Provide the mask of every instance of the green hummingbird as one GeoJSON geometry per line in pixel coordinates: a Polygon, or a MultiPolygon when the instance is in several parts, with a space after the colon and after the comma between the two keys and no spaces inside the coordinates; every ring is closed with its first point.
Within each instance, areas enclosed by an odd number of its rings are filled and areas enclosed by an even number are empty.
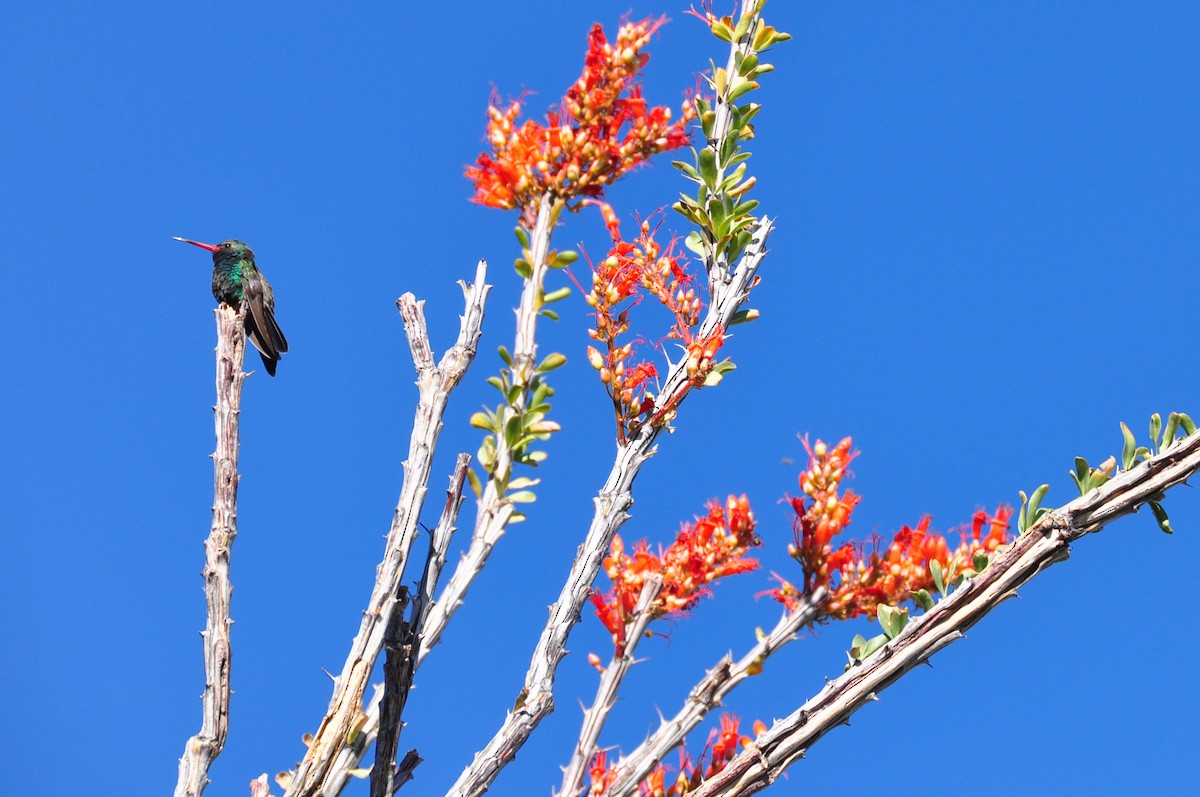
{"type": "Polygon", "coordinates": [[[212,293],[217,300],[238,310],[245,308],[245,327],[247,335],[259,352],[268,373],[273,377],[282,354],[288,351],[287,341],[274,317],[274,300],[272,288],[256,265],[254,254],[247,244],[237,240],[227,240],[217,245],[209,244],[174,236],[174,240],[190,244],[212,252],[214,265],[212,280],[212,293]]]}

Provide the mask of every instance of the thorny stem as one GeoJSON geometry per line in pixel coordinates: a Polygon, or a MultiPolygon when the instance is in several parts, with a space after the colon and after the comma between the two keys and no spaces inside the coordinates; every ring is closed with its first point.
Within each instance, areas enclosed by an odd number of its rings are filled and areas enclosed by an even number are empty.
{"type": "Polygon", "coordinates": [[[335,680],[335,689],[326,714],[286,792],[286,797],[314,797],[331,794],[326,787],[335,758],[345,746],[352,730],[364,722],[362,702],[367,682],[383,643],[386,630],[397,607],[398,591],[426,494],[432,459],[449,394],[461,379],[474,356],[481,330],[484,306],[490,286],[485,283],[486,263],[480,260],[473,284],[462,283],[466,305],[457,341],[435,366],[428,338],[422,303],[407,293],[397,300],[418,378],[419,398],[402,488],[369,604],[340,675],[335,680]]]}
{"type": "MultiPolygon", "coordinates": [[[[423,628],[452,536],[463,496],[463,489],[471,459],[468,454],[459,454],[441,518],[431,534],[425,568],[415,595],[412,600],[411,617],[406,621],[401,621],[397,630],[389,635],[385,665],[385,683],[379,711],[378,738],[371,776],[371,797],[391,797],[398,787],[401,773],[395,765],[399,737],[403,726],[402,717],[408,694],[411,690],[417,662],[416,656],[423,628]]],[[[369,738],[363,738],[363,750],[369,743],[369,738]]]]}
{"type": "Polygon", "coordinates": [[[847,671],[787,718],[778,722],[693,793],[696,797],[739,797],[757,792],[772,783],[826,733],[847,722],[851,715],[898,679],[959,638],[969,628],[1049,566],[1068,559],[1070,543],[1141,507],[1147,500],[1158,500],[1170,488],[1184,483],[1200,469],[1200,434],[1193,434],[1172,447],[1042,518],[1006,548],[998,551],[987,568],[925,614],[911,621],[898,636],[864,661],[847,671]]]}
{"type": "Polygon", "coordinates": [[[613,767],[617,775],[606,793],[606,797],[627,797],[636,793],[640,784],[671,751],[683,744],[688,733],[698,726],[710,711],[722,705],[722,700],[746,679],[760,672],[767,658],[780,648],[795,639],[798,631],[816,619],[828,595],[823,587],[809,596],[805,596],[796,608],[783,616],[772,631],[763,638],[735,663],[728,653],[693,687],[680,711],[672,719],[662,721],[659,728],[635,749],[620,759],[613,767]]]}
{"type": "Polygon", "coordinates": [[[655,618],[650,608],[663,587],[663,577],[659,574],[652,574],[646,578],[631,620],[624,629],[623,642],[619,643],[610,662],[603,672],[591,707],[584,712],[584,720],[571,758],[566,767],[558,797],[576,797],[580,792],[588,766],[596,752],[600,734],[616,701],[619,688],[630,668],[635,664],[634,653],[640,640],[645,636],[648,625],[655,618]]]}
{"type": "Polygon", "coordinates": [[[238,476],[240,398],[246,375],[243,371],[245,348],[244,316],[224,303],[215,310],[217,324],[215,429],[216,443],[214,454],[214,499],[210,532],[205,544],[206,561],[203,573],[207,610],[207,623],[203,633],[205,682],[201,731],[187,741],[180,763],[175,797],[199,797],[208,783],[208,770],[223,748],[228,733],[228,717],[231,688],[230,679],[230,607],[232,588],[229,572],[231,547],[237,534],[236,521],[238,476]]]}

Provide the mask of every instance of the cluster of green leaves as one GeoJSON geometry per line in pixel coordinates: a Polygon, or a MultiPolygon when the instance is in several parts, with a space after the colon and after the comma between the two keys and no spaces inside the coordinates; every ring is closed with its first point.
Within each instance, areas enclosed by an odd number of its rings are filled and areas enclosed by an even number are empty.
{"type": "MultiPolygon", "coordinates": [[[[855,636],[847,655],[849,660],[846,669],[860,663],[900,633],[910,620],[910,612],[906,607],[881,605],[877,611],[877,618],[883,633],[867,639],[860,634],[855,636]]],[[[971,565],[960,570],[957,557],[952,558],[944,567],[937,559],[930,561],[929,568],[936,593],[947,597],[965,581],[974,578],[989,565],[989,556],[982,551],[976,551],[971,565]]],[[[927,612],[936,606],[936,599],[928,590],[922,589],[912,593],[912,599],[923,611],[927,612]]]]}
{"type": "MultiPolygon", "coordinates": [[[[960,563],[956,555],[944,566],[936,559],[929,562],[929,569],[936,593],[946,598],[965,581],[971,579],[983,571],[989,565],[989,557],[983,550],[975,552],[971,564],[959,570],[960,563]]],[[[934,607],[936,601],[933,595],[925,588],[913,593],[913,599],[923,610],[928,611],[934,607]]]]}
{"type": "MultiPolygon", "coordinates": [[[[540,480],[523,477],[512,479],[512,464],[520,464],[535,467],[547,458],[546,451],[533,447],[536,442],[546,440],[560,428],[559,423],[546,419],[551,407],[548,400],[555,392],[545,379],[545,374],[565,364],[567,358],[557,353],[549,354],[537,367],[532,377],[524,384],[513,381],[514,366],[512,358],[506,348],[500,347],[499,354],[505,365],[497,376],[488,377],[487,382],[500,392],[504,400],[495,410],[485,409],[474,414],[470,420],[471,425],[489,432],[477,453],[477,461],[485,473],[494,480],[497,496],[515,503],[532,503],[537,498],[530,488],[540,480]],[[501,446],[511,454],[502,458],[499,453],[501,446]]],[[[482,494],[481,479],[473,470],[467,474],[477,498],[482,494]]],[[[515,513],[510,522],[524,520],[524,514],[515,513]]]]}
{"type": "MultiPolygon", "coordinates": [[[[1170,412],[1164,425],[1161,414],[1155,413],[1151,416],[1149,427],[1150,445],[1146,446],[1138,445],[1135,435],[1123,421],[1120,425],[1123,439],[1120,466],[1122,471],[1128,471],[1139,463],[1168,450],[1180,440],[1196,432],[1198,426],[1186,413],[1170,412]]],[[[1075,470],[1070,473],[1081,496],[1109,481],[1113,474],[1116,458],[1112,457],[1097,467],[1091,467],[1084,457],[1075,457],[1075,470]]],[[[1148,504],[1160,528],[1167,533],[1173,533],[1168,514],[1160,501],[1150,500],[1148,504]]]]}
{"type": "Polygon", "coordinates": [[[760,61],[759,53],[792,37],[764,24],[759,16],[764,0],[734,25],[729,17],[710,22],[710,30],[722,41],[738,44],[732,72],[710,62],[711,70],[706,79],[715,96],[710,100],[699,97],[694,100],[699,121],[707,144],[698,151],[692,147],[693,162],[676,161],[672,164],[698,186],[695,197],[684,194],[672,207],[700,229],[686,237],[685,245],[704,260],[710,270],[717,262],[730,263],[737,259],[751,240],[752,213],[758,205],[757,201],[745,197],[757,179],[745,176],[748,153],[740,143],[753,137],[752,121],[761,108],[757,103],[739,101],[760,85],[756,79],[774,68],[760,61]],[[727,107],[731,116],[729,130],[716,131],[717,106],[727,107]]]}
{"type": "MultiPolygon", "coordinates": [[[[547,400],[555,394],[545,375],[564,365],[568,359],[561,353],[551,353],[535,366],[531,375],[516,365],[510,351],[500,346],[499,353],[503,366],[497,375],[486,379],[502,396],[502,402],[494,409],[485,408],[471,417],[470,424],[487,432],[477,455],[477,461],[489,479],[494,480],[497,497],[515,503],[533,503],[537,497],[531,489],[540,480],[526,477],[512,478],[512,465],[517,464],[535,467],[547,458],[547,452],[534,447],[537,442],[544,441],[561,428],[558,423],[547,418],[551,406],[547,400]]],[[[529,231],[518,225],[514,231],[521,248],[521,257],[514,261],[515,270],[527,284],[535,278],[529,231]]],[[[567,298],[571,291],[567,285],[546,293],[539,279],[536,289],[534,312],[555,321],[560,317],[547,306],[567,298]]],[[[551,250],[546,259],[548,269],[561,269],[576,261],[579,253],[568,250],[560,252],[551,250]]],[[[477,497],[482,495],[482,481],[476,471],[469,471],[469,481],[477,497]]],[[[524,519],[523,513],[515,512],[509,522],[518,522],[524,519]]]]}
{"type": "Polygon", "coordinates": [[[877,611],[877,620],[884,632],[869,639],[860,634],[855,635],[852,641],[845,670],[859,664],[894,638],[902,631],[909,621],[909,610],[905,607],[893,607],[885,605],[880,605],[877,611]]]}
{"type": "Polygon", "coordinates": [[[1042,501],[1050,488],[1050,484],[1042,484],[1033,492],[1032,496],[1027,496],[1024,491],[1019,491],[1021,503],[1018,513],[1018,530],[1022,534],[1045,515],[1050,512],[1051,508],[1040,506],[1042,501]]]}

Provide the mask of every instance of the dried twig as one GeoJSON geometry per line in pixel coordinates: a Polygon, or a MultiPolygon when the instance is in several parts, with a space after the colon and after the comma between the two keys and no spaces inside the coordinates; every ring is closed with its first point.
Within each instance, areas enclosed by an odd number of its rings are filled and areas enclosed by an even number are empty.
{"type": "Polygon", "coordinates": [[[596,752],[599,736],[616,701],[619,688],[629,670],[635,662],[634,653],[649,624],[654,618],[650,608],[663,587],[663,577],[659,574],[651,574],[646,578],[631,620],[624,629],[623,642],[619,645],[607,667],[603,671],[592,706],[584,711],[584,720],[571,758],[565,768],[559,797],[574,797],[580,793],[588,766],[596,752]]]}
{"type": "Polygon", "coordinates": [[[1169,488],[1183,483],[1200,469],[1200,434],[1193,434],[1171,448],[1045,516],[994,558],[985,570],[910,624],[894,639],[862,663],[835,680],[786,719],[780,720],[695,793],[696,797],[728,797],[752,794],[768,786],[827,732],[844,723],[859,708],[875,699],[878,693],[952,642],[1045,568],[1068,558],[1070,543],[1120,517],[1134,512],[1148,500],[1158,500],[1169,488]]]}
{"type": "Polygon", "coordinates": [[[237,534],[236,517],[238,474],[240,398],[246,375],[243,371],[245,348],[244,317],[229,306],[222,303],[215,311],[217,321],[215,430],[216,446],[214,453],[214,500],[210,533],[205,543],[206,562],[203,573],[207,610],[207,624],[203,633],[206,684],[203,695],[203,717],[201,731],[187,741],[180,765],[175,797],[199,797],[208,782],[207,772],[223,747],[227,736],[230,693],[230,606],[232,587],[229,575],[231,546],[237,534]]]}
{"type": "Polygon", "coordinates": [[[286,797],[315,797],[319,794],[332,794],[324,788],[334,760],[354,730],[364,722],[362,702],[365,688],[396,606],[397,594],[426,493],[433,455],[449,393],[458,384],[474,356],[481,329],[484,306],[490,286],[485,283],[486,263],[480,260],[473,285],[462,283],[466,304],[457,341],[435,366],[428,339],[422,304],[409,293],[397,300],[418,377],[419,398],[402,489],[368,608],[340,675],[335,680],[335,689],[329,708],[288,788],[286,797]]]}
{"type": "Polygon", "coordinates": [[[687,736],[711,710],[721,705],[723,699],[741,683],[761,670],[766,659],[781,647],[795,639],[799,629],[815,620],[826,597],[826,591],[821,587],[810,596],[806,596],[794,610],[784,615],[773,629],[735,663],[729,654],[723,657],[690,692],[684,705],[674,717],[661,723],[659,728],[639,746],[616,762],[613,768],[617,775],[606,793],[607,797],[626,797],[637,792],[640,783],[660,763],[665,760],[668,753],[682,744],[687,736]]]}
{"type": "Polygon", "coordinates": [[[404,678],[405,663],[410,657],[410,626],[404,619],[404,612],[409,602],[409,595],[406,587],[401,586],[398,591],[395,610],[384,633],[384,648],[385,652],[383,697],[380,706],[375,764],[371,770],[371,797],[391,797],[394,791],[394,763],[398,746],[403,708],[409,691],[399,687],[404,678]]]}
{"type": "MultiPolygon", "coordinates": [[[[394,765],[402,723],[402,715],[415,673],[421,630],[426,620],[463,498],[463,490],[471,457],[460,453],[440,520],[430,535],[429,549],[423,574],[412,604],[411,617],[407,622],[400,621],[394,635],[387,642],[387,657],[385,661],[385,680],[382,701],[379,707],[378,737],[371,777],[371,797],[391,797],[399,787],[400,769],[394,765]]],[[[370,738],[364,734],[364,748],[370,738]]]]}

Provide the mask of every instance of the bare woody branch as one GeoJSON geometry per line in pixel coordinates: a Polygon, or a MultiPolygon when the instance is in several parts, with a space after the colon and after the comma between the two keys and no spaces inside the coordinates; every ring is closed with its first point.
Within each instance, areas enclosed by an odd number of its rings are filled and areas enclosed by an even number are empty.
{"type": "Polygon", "coordinates": [[[985,570],[923,615],[912,621],[899,635],[866,660],[832,682],[786,719],[779,721],[693,794],[697,797],[742,797],[767,787],[829,731],[846,722],[852,714],[909,671],[962,636],[964,632],[1048,566],[1068,559],[1070,543],[1137,509],[1149,500],[1159,500],[1168,489],[1184,483],[1200,469],[1200,434],[1192,434],[1170,448],[1044,517],[995,557],[985,570]]]}
{"type": "Polygon", "coordinates": [[[214,454],[214,500],[210,532],[205,544],[206,559],[203,574],[207,611],[206,629],[202,632],[206,683],[202,698],[203,714],[201,730],[187,741],[179,766],[175,797],[199,797],[207,784],[209,767],[220,753],[227,739],[230,689],[230,607],[232,588],[229,572],[231,547],[236,536],[240,402],[244,378],[245,333],[243,316],[223,303],[215,311],[217,324],[215,429],[217,442],[214,454]]]}
{"type": "Polygon", "coordinates": [[[572,756],[565,769],[561,787],[558,797],[576,797],[580,792],[588,766],[596,752],[600,734],[617,699],[618,691],[626,675],[635,662],[634,653],[654,616],[650,609],[663,587],[662,574],[652,574],[646,578],[633,613],[633,618],[624,629],[624,642],[619,645],[610,662],[603,672],[591,707],[585,710],[583,723],[572,756]]]}
{"type": "MultiPolygon", "coordinates": [[[[399,786],[400,771],[395,765],[404,707],[413,682],[422,629],[433,601],[433,596],[452,536],[463,497],[463,490],[471,457],[460,453],[440,520],[431,534],[424,571],[412,604],[411,616],[407,622],[401,621],[397,632],[388,640],[383,697],[379,710],[378,738],[371,778],[371,797],[391,797],[399,786]]],[[[363,742],[369,744],[369,738],[364,738],[363,742]]]]}
{"type": "Polygon", "coordinates": [[[408,623],[404,620],[404,611],[409,602],[408,589],[401,585],[397,598],[396,608],[385,631],[384,640],[385,655],[383,696],[380,707],[375,765],[371,769],[371,797],[389,797],[393,794],[395,770],[393,764],[398,746],[402,713],[408,691],[397,688],[404,677],[405,661],[408,657],[406,647],[410,639],[408,623]]]}
{"type": "Polygon", "coordinates": [[[610,797],[627,797],[636,793],[640,784],[671,751],[683,744],[688,733],[698,726],[710,711],[722,705],[723,699],[746,679],[761,672],[765,662],[773,653],[796,638],[799,630],[816,619],[826,598],[826,592],[822,587],[803,600],[794,610],[784,615],[771,632],[763,637],[735,663],[729,654],[723,657],[690,692],[684,705],[674,717],[661,723],[660,727],[639,746],[612,766],[617,775],[606,793],[610,797]]]}
{"type": "MultiPolygon", "coordinates": [[[[375,756],[376,764],[371,771],[374,778],[380,767],[389,766],[394,759],[398,748],[381,733],[381,724],[387,720],[380,715],[389,697],[382,686],[378,686],[369,702],[362,727],[338,755],[326,779],[325,794],[329,797],[340,794],[353,774],[358,771],[363,757],[378,737],[375,756]]],[[[423,613],[421,624],[428,615],[428,606],[442,569],[450,540],[454,530],[463,496],[462,492],[470,459],[468,454],[460,454],[447,491],[447,499],[440,518],[430,537],[430,553],[418,592],[418,600],[424,602],[424,606],[413,610],[412,614],[423,613]]],[[[392,771],[392,793],[412,777],[412,771],[421,760],[413,749],[392,771]]],[[[411,686],[415,666],[408,662],[405,669],[397,671],[395,694],[406,696],[411,686]]],[[[400,645],[414,650],[420,646],[419,632],[414,640],[405,639],[400,645]]],[[[403,705],[395,707],[397,721],[394,725],[398,736],[403,705]]],[[[409,619],[407,629],[419,628],[409,619]]],[[[408,661],[402,657],[397,663],[408,661]]]]}
{"type": "MultiPolygon", "coordinates": [[[[534,652],[522,693],[502,726],[448,793],[457,796],[483,794],[504,766],[511,760],[539,722],[553,710],[553,682],[556,669],[566,652],[565,643],[580,614],[613,536],[628,518],[627,510],[632,504],[632,484],[645,461],[653,454],[655,440],[664,426],[648,422],[641,426],[625,447],[619,449],[609,475],[596,500],[593,520],[534,652]]],[[[747,297],[764,256],[772,222],[764,217],[754,227],[752,239],[736,269],[719,277],[707,313],[696,335],[706,337],[727,326],[747,297]]],[[[672,365],[651,415],[661,417],[676,411],[690,383],[684,358],[672,365]]]]}
{"type": "Polygon", "coordinates": [[[333,762],[363,719],[363,697],[372,668],[383,645],[385,632],[397,606],[397,595],[426,494],[432,459],[449,394],[462,378],[476,352],[489,285],[485,284],[486,262],[480,261],[473,284],[462,283],[466,305],[457,341],[435,366],[428,339],[422,304],[409,293],[397,300],[418,377],[419,398],[402,488],[369,604],[340,675],[335,680],[335,689],[327,711],[296,773],[292,776],[286,792],[287,797],[313,797],[326,793],[326,783],[333,762]]]}

